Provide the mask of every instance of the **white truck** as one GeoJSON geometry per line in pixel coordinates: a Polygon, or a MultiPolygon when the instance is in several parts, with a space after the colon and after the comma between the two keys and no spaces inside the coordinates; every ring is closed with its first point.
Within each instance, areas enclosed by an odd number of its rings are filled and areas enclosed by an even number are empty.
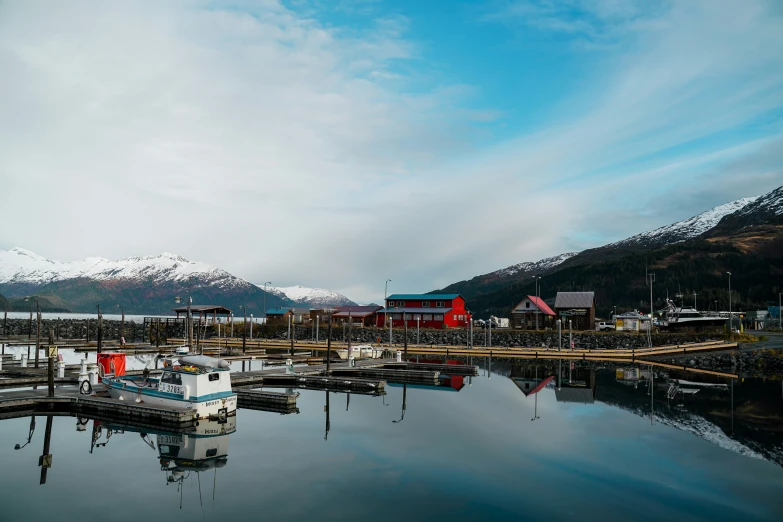
{"type": "Polygon", "coordinates": [[[615,324],[610,322],[599,322],[597,329],[597,330],[605,332],[608,331],[615,330],[615,324]]]}

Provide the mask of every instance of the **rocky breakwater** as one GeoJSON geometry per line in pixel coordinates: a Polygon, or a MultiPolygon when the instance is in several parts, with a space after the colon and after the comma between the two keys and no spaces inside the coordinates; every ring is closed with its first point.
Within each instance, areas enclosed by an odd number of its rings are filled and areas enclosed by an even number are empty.
{"type": "MultiPolygon", "coordinates": [[[[605,350],[643,348],[647,346],[647,337],[642,334],[615,332],[573,332],[574,347],[578,349],[601,349],[605,350]]],[[[496,329],[491,332],[491,343],[493,347],[554,348],[558,347],[560,341],[557,332],[496,329]]],[[[471,334],[464,329],[422,330],[417,334],[415,327],[407,331],[408,344],[417,344],[417,337],[420,344],[429,345],[468,346],[471,334]]],[[[653,346],[665,346],[716,340],[715,336],[696,334],[657,333],[653,335],[653,346]]],[[[351,337],[352,343],[389,343],[389,330],[377,328],[358,328],[352,328],[351,337]]],[[[279,339],[287,339],[287,328],[258,328],[258,335],[266,338],[279,339]]],[[[473,346],[478,347],[488,346],[489,342],[490,332],[483,330],[473,330],[473,346]]],[[[348,329],[338,326],[332,328],[332,340],[338,342],[348,342],[348,329]]],[[[311,327],[296,327],[296,340],[311,340],[314,334],[311,327]]],[[[404,329],[395,329],[392,333],[392,342],[396,347],[404,344],[404,329]]],[[[566,331],[562,336],[562,347],[566,349],[569,345],[569,335],[566,331]]],[[[318,336],[320,341],[326,340],[327,330],[322,325],[318,336]]]]}
{"type": "Polygon", "coordinates": [[[674,357],[668,356],[654,357],[650,360],[702,369],[720,371],[731,373],[736,373],[742,377],[760,377],[783,376],[783,349],[764,349],[752,350],[753,344],[740,346],[745,351],[737,351],[700,354],[696,356],[692,354],[686,354],[674,357]]]}
{"type": "MultiPolygon", "coordinates": [[[[61,320],[53,319],[41,319],[41,334],[42,342],[47,342],[50,328],[54,329],[55,340],[69,340],[88,339],[92,342],[97,341],[98,329],[98,319],[65,319],[61,320]]],[[[119,340],[121,336],[128,342],[150,341],[150,333],[154,336],[155,332],[144,332],[144,324],[131,321],[125,321],[124,328],[121,321],[103,319],[103,339],[107,341],[119,340]]],[[[8,338],[13,336],[25,341],[28,337],[34,342],[37,331],[37,324],[35,319],[30,323],[29,319],[9,319],[5,322],[0,316],[0,336],[8,338]]],[[[167,327],[162,322],[161,327],[161,338],[184,336],[184,327],[180,325],[171,325],[167,327]]]]}

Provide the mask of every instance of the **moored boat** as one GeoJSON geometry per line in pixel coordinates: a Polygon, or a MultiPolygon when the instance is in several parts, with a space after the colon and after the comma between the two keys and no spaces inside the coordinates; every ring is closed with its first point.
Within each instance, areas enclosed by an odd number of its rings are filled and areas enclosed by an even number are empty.
{"type": "MultiPolygon", "coordinates": [[[[351,355],[357,359],[364,359],[368,358],[373,359],[381,358],[384,351],[384,347],[374,347],[368,344],[369,345],[359,345],[351,347],[351,355]]],[[[345,349],[334,350],[342,360],[348,360],[349,356],[347,348],[345,349]]]]}
{"type": "Polygon", "coordinates": [[[155,405],[191,408],[196,418],[224,419],[236,413],[237,395],[232,392],[229,363],[224,360],[201,355],[178,357],[179,365],[167,365],[160,377],[151,377],[147,374],[140,376],[122,376],[104,375],[102,380],[112,398],[120,400],[140,402],[155,405]]]}

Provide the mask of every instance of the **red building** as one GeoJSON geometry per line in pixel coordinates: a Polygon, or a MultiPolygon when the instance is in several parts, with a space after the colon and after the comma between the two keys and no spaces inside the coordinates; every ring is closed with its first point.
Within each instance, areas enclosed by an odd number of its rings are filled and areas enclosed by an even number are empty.
{"type": "Polygon", "coordinates": [[[465,308],[465,299],[458,294],[393,294],[386,299],[386,308],[377,312],[376,327],[389,327],[389,316],[393,327],[402,327],[407,319],[409,328],[414,328],[418,325],[423,328],[459,327],[465,327],[470,324],[473,315],[465,308]]]}

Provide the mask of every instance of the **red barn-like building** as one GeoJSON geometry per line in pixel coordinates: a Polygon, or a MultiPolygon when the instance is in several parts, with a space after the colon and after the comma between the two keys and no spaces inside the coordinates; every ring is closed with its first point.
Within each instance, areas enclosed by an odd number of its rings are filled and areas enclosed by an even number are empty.
{"type": "Polygon", "coordinates": [[[393,327],[404,327],[404,320],[408,320],[408,327],[416,327],[417,323],[423,328],[441,328],[445,325],[449,327],[466,327],[470,322],[473,316],[465,307],[465,299],[458,294],[394,294],[387,297],[385,308],[377,312],[376,327],[388,327],[390,316],[393,327]]]}

